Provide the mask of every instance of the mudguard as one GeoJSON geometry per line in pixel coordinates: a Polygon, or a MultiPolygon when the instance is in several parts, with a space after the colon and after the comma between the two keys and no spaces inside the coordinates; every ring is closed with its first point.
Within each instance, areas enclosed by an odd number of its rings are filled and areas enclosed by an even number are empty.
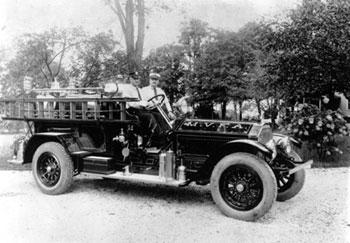
{"type": "Polygon", "coordinates": [[[256,154],[261,153],[268,157],[272,157],[272,152],[266,147],[262,144],[256,141],[247,139],[239,139],[237,140],[229,141],[217,150],[215,153],[211,154],[203,166],[198,173],[198,180],[205,180],[209,179],[213,170],[215,166],[220,160],[220,159],[229,154],[239,152],[244,152],[256,155],[256,154]]]}
{"type": "Polygon", "coordinates": [[[76,151],[78,146],[76,143],[76,140],[73,133],[51,132],[46,132],[42,133],[37,133],[32,136],[29,140],[26,146],[24,153],[24,163],[31,163],[32,161],[33,156],[37,148],[42,144],[46,142],[57,142],[63,145],[63,146],[67,151],[69,153],[76,151]]]}

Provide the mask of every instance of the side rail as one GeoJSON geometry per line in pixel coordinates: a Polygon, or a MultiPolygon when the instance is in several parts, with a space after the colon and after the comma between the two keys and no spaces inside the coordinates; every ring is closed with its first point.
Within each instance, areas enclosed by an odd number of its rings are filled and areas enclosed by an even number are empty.
{"type": "Polygon", "coordinates": [[[74,99],[60,98],[55,99],[49,98],[42,98],[38,99],[8,99],[0,100],[0,111],[3,118],[11,120],[34,120],[39,119],[82,120],[126,120],[126,102],[130,101],[134,101],[134,99],[124,98],[108,98],[110,99],[102,98],[99,99],[95,98],[74,99]]]}

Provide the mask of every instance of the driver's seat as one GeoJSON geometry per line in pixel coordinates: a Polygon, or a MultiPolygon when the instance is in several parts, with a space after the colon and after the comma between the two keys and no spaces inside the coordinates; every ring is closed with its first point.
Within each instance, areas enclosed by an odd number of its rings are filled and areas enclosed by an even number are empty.
{"type": "Polygon", "coordinates": [[[172,124],[167,116],[164,111],[160,108],[157,107],[151,111],[150,112],[153,116],[155,120],[157,126],[155,127],[154,131],[152,131],[150,139],[150,145],[154,147],[161,147],[166,144],[168,132],[172,130],[173,128],[172,124]]]}

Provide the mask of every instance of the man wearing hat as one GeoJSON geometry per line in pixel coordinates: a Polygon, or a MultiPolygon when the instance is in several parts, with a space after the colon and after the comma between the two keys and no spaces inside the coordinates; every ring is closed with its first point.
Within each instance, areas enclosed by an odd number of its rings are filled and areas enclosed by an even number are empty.
{"type": "Polygon", "coordinates": [[[141,132],[149,139],[145,139],[145,146],[147,146],[150,138],[154,132],[158,127],[156,119],[152,113],[152,112],[145,109],[149,104],[144,98],[141,91],[140,86],[141,83],[140,78],[137,72],[133,72],[129,74],[128,81],[129,79],[130,84],[123,85],[122,90],[122,96],[130,98],[138,98],[138,101],[127,102],[126,106],[127,110],[130,115],[136,115],[140,119],[142,131],[141,132]]]}
{"type": "Polygon", "coordinates": [[[130,83],[131,84],[127,84],[126,86],[122,88],[122,96],[125,97],[133,98],[137,98],[140,100],[138,101],[132,102],[128,102],[127,104],[127,108],[131,107],[134,108],[138,109],[143,108],[147,106],[147,101],[142,95],[141,89],[140,86],[141,82],[139,76],[137,72],[132,72],[131,74],[130,72],[128,79],[130,83]]]}
{"type": "MultiPolygon", "coordinates": [[[[165,96],[164,103],[165,106],[167,111],[168,116],[170,119],[174,119],[176,118],[174,114],[173,113],[171,106],[167,97],[165,93],[162,89],[158,87],[160,78],[161,77],[158,73],[152,72],[151,72],[149,76],[150,82],[149,80],[149,85],[141,89],[142,96],[145,101],[147,101],[151,98],[160,94],[165,96]]],[[[160,96],[159,99],[161,99],[160,96]]]]}

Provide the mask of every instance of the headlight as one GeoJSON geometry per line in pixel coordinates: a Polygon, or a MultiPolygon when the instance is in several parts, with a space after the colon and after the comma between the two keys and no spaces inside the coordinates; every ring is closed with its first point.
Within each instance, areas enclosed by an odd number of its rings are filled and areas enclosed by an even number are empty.
{"type": "Polygon", "coordinates": [[[283,136],[285,137],[274,137],[275,141],[277,145],[278,146],[284,150],[287,154],[290,154],[292,151],[292,147],[290,139],[288,136],[283,136]]]}
{"type": "Polygon", "coordinates": [[[260,130],[258,134],[258,142],[263,143],[261,144],[265,144],[267,143],[271,140],[273,139],[273,135],[272,130],[269,126],[263,126],[260,130]]]}
{"type": "Polygon", "coordinates": [[[284,148],[288,155],[289,154],[290,154],[292,150],[291,142],[290,141],[289,137],[286,137],[280,140],[282,142],[280,142],[282,147],[284,148]]]}
{"type": "Polygon", "coordinates": [[[268,126],[263,126],[259,132],[258,135],[258,142],[262,143],[263,144],[269,149],[272,151],[272,159],[274,159],[277,155],[276,144],[273,138],[273,136],[272,129],[268,126]]]}
{"type": "Polygon", "coordinates": [[[277,154],[276,145],[275,141],[272,139],[268,141],[265,145],[266,147],[272,151],[272,159],[276,158],[277,154]]]}

